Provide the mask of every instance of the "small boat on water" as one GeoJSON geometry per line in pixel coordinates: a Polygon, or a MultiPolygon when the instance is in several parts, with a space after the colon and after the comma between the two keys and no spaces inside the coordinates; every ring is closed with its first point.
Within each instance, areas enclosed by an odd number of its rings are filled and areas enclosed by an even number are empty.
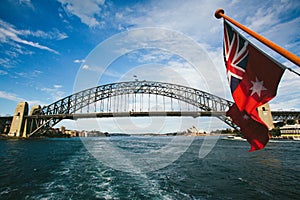
{"type": "Polygon", "coordinates": [[[233,140],[242,141],[246,141],[246,139],[239,136],[236,136],[230,135],[225,138],[222,139],[229,140],[233,140]]]}

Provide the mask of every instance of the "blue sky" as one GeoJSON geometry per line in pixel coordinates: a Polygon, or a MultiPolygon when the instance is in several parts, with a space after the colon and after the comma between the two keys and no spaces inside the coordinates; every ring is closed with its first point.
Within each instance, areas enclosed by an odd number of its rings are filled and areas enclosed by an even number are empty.
{"type": "MultiPolygon", "coordinates": [[[[214,11],[218,8],[222,7],[228,15],[295,54],[300,56],[300,2],[296,0],[268,0],[264,1],[228,0],[212,1],[196,0],[178,1],[180,0],[118,1],[92,0],[45,0],[41,1],[21,0],[17,1],[9,0],[2,0],[0,6],[0,115],[12,115],[16,105],[19,101],[28,101],[31,107],[36,104],[47,105],[61,98],[73,93],[80,70],[89,70],[87,63],[94,48],[118,34],[138,29],[151,27],[178,32],[198,43],[216,68],[219,78],[217,82],[213,83],[207,81],[208,86],[203,86],[204,77],[200,78],[193,73],[193,69],[187,61],[169,51],[155,48],[134,49],[121,55],[118,59],[112,61],[106,69],[101,69],[102,77],[97,84],[101,84],[125,80],[133,80],[132,75],[137,75],[139,79],[156,80],[171,82],[175,80],[171,73],[179,75],[189,81],[188,85],[200,89],[207,89],[227,99],[231,99],[226,77],[222,54],[222,43],[223,31],[222,20],[217,20],[214,16],[214,11]]],[[[272,110],[300,110],[300,77],[290,72],[286,71],[280,83],[277,97],[270,102],[272,110]]],[[[279,55],[259,43],[245,34],[244,35],[252,42],[281,63],[299,72],[299,68],[279,55]]],[[[103,57],[105,53],[97,56],[103,57]]],[[[162,39],[159,43],[165,43],[162,39]]]]}

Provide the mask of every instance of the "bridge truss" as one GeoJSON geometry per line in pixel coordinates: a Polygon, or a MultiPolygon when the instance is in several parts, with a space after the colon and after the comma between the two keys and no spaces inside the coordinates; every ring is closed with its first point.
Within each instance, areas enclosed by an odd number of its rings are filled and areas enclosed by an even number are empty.
{"type": "Polygon", "coordinates": [[[291,121],[299,121],[300,119],[300,112],[298,111],[272,111],[272,116],[274,121],[277,121],[286,122],[290,120],[291,121]]]}
{"type": "Polygon", "coordinates": [[[205,112],[217,113],[215,116],[237,130],[238,128],[229,118],[225,116],[225,113],[233,103],[225,99],[194,88],[168,83],[149,81],[131,81],[129,82],[121,82],[108,84],[95,87],[84,90],[68,96],[40,109],[34,110],[31,116],[28,116],[29,122],[29,136],[39,131],[46,130],[64,119],[76,119],[76,117],[87,115],[97,117],[118,117],[123,114],[125,116],[154,116],[153,113],[163,113],[160,115],[168,116],[167,113],[172,113],[176,116],[191,116],[196,117],[202,115],[201,113],[197,115],[196,112],[205,112]]]}

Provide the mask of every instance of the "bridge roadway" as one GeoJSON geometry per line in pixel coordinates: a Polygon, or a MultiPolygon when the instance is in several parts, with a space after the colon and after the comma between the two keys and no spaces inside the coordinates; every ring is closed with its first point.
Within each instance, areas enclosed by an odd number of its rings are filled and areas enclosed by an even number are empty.
{"type": "MultiPolygon", "coordinates": [[[[117,117],[145,117],[149,116],[156,117],[154,116],[160,117],[158,116],[179,117],[186,117],[191,116],[189,117],[211,116],[218,116],[226,114],[223,112],[200,111],[160,111],[154,112],[156,111],[152,111],[150,112],[99,112],[95,113],[75,114],[67,114],[45,115],[40,115],[26,116],[26,118],[33,118],[31,119],[38,118],[48,119],[55,118],[67,119],[90,118],[94,118],[117,117]]],[[[272,115],[274,121],[282,121],[290,119],[295,120],[300,120],[300,111],[271,111],[272,115]]],[[[0,116],[0,123],[3,121],[12,121],[13,116],[0,116]]]]}
{"type": "MultiPolygon", "coordinates": [[[[32,119],[42,119],[46,121],[53,119],[57,119],[61,120],[66,119],[75,120],[83,118],[101,118],[124,117],[191,117],[195,118],[200,117],[221,117],[226,115],[226,112],[214,111],[162,111],[140,112],[135,112],[132,111],[128,112],[101,112],[93,113],[71,114],[64,114],[42,115],[37,115],[25,116],[25,118],[32,119]]],[[[300,111],[272,111],[273,122],[274,121],[287,123],[288,120],[292,120],[296,123],[299,123],[300,117],[300,111]]],[[[4,130],[8,131],[12,121],[13,116],[4,116],[0,118],[0,129],[3,134],[4,130]]]]}
{"type": "MultiPolygon", "coordinates": [[[[91,118],[99,118],[120,117],[142,117],[153,116],[151,117],[160,116],[176,117],[185,116],[195,117],[206,116],[218,116],[226,114],[223,112],[200,111],[171,111],[167,112],[163,111],[152,111],[150,112],[100,112],[96,113],[74,114],[64,114],[44,115],[40,115],[26,116],[26,118],[33,118],[31,119],[38,118],[49,119],[53,118],[64,119],[68,119],[91,118]]],[[[275,121],[298,120],[300,120],[300,111],[271,111],[274,122],[275,121]]],[[[7,120],[11,122],[13,118],[13,116],[1,116],[0,119],[0,124],[4,124],[7,120]]]]}
{"type": "Polygon", "coordinates": [[[120,117],[148,117],[146,116],[155,117],[161,117],[165,116],[170,117],[194,117],[194,118],[202,116],[208,116],[206,117],[215,116],[213,117],[221,116],[226,114],[225,112],[209,111],[162,111],[140,112],[135,112],[131,111],[129,112],[102,112],[94,113],[72,114],[64,114],[44,115],[40,115],[26,116],[26,118],[37,119],[41,119],[48,120],[53,118],[60,119],[70,119],[74,120],[82,118],[99,118],[120,117]]]}

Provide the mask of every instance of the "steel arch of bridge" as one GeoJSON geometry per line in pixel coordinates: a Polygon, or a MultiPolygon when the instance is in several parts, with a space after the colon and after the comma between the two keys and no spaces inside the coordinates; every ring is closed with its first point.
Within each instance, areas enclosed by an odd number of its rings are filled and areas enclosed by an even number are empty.
{"type": "MultiPolygon", "coordinates": [[[[129,82],[120,82],[102,85],[84,90],[68,96],[40,109],[36,109],[29,118],[31,118],[31,127],[37,127],[33,130],[29,130],[29,136],[30,136],[40,130],[48,127],[52,127],[67,116],[87,107],[92,104],[99,101],[121,95],[134,94],[145,94],[158,95],[181,101],[196,107],[202,111],[223,112],[225,113],[233,103],[233,102],[200,90],[189,87],[176,84],[150,81],[131,81],[129,82]]],[[[229,125],[237,129],[237,126],[228,118],[224,115],[218,115],[217,117],[229,125]]]]}

